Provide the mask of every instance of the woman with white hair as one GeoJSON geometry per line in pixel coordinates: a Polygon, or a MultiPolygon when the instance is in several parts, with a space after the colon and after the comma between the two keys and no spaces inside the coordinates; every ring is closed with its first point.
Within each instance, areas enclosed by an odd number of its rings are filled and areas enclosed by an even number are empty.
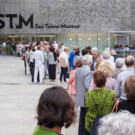
{"type": "MultiPolygon", "coordinates": [[[[113,64],[109,61],[107,61],[103,60],[105,61],[101,62],[97,70],[100,70],[104,72],[107,78],[106,85],[105,83],[105,88],[111,89],[114,90],[115,82],[116,82],[115,79],[112,78],[113,73],[114,75],[115,68],[113,64]]],[[[89,91],[90,90],[91,90],[95,88],[96,88],[96,86],[93,80],[90,85],[89,91]]]]}
{"type": "Polygon", "coordinates": [[[114,113],[104,117],[101,120],[101,125],[99,127],[98,131],[98,135],[134,135],[135,133],[135,115],[132,114],[127,111],[122,111],[118,113],[114,113]]]}
{"type": "Polygon", "coordinates": [[[124,62],[123,58],[117,58],[115,63],[116,65],[116,69],[113,76],[111,76],[115,79],[117,79],[118,74],[124,71],[122,68],[124,64],[124,62]]]}

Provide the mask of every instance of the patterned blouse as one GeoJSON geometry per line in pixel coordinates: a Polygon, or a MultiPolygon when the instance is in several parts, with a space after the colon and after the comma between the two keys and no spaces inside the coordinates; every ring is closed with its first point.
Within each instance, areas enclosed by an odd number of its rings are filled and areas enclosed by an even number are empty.
{"type": "Polygon", "coordinates": [[[115,92],[113,90],[109,90],[106,88],[102,88],[100,89],[94,89],[90,91],[87,92],[86,97],[86,106],[88,109],[87,113],[85,117],[85,127],[88,132],[90,132],[90,130],[98,114],[100,114],[104,116],[110,113],[111,113],[113,106],[113,105],[115,102],[115,92]]]}

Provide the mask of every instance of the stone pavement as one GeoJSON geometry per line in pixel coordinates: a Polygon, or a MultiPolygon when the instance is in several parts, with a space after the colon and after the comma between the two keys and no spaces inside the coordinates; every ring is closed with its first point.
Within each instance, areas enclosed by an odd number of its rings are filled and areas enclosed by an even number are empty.
{"type": "MultiPolygon", "coordinates": [[[[37,123],[36,118],[35,120],[36,114],[36,107],[38,103],[39,98],[42,92],[47,88],[55,85],[59,85],[65,87],[66,89],[67,85],[65,82],[61,83],[57,80],[53,83],[51,82],[47,79],[44,84],[35,84],[31,83],[31,77],[29,76],[24,75],[24,64],[20,57],[6,56],[4,57],[0,56],[0,127],[1,127],[0,131],[0,135],[32,135],[37,123]]],[[[78,119],[77,117],[76,123],[71,126],[71,127],[67,129],[63,128],[62,131],[63,135],[77,135],[78,127],[78,119]]]]}

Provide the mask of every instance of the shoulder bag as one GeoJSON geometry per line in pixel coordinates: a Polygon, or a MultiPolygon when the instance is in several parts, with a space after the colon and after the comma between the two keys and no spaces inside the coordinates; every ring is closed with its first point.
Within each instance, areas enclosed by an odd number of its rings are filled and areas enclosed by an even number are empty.
{"type": "Polygon", "coordinates": [[[117,114],[118,109],[118,105],[120,101],[118,100],[114,105],[113,109],[112,110],[112,114],[114,111],[114,109],[117,114]]]}

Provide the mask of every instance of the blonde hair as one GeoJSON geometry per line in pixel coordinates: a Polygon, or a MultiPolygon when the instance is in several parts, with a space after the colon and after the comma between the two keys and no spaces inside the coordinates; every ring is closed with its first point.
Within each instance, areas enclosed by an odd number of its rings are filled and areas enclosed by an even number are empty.
{"type": "Polygon", "coordinates": [[[95,69],[98,69],[100,64],[105,60],[103,59],[99,59],[97,62],[96,67],[95,65],[95,69]]]}
{"type": "Polygon", "coordinates": [[[64,47],[64,51],[68,51],[68,47],[64,47]]]}
{"type": "Polygon", "coordinates": [[[114,74],[115,68],[110,61],[105,61],[105,60],[102,62],[101,63],[99,66],[98,70],[100,70],[104,72],[107,77],[110,77],[114,74]]]}

